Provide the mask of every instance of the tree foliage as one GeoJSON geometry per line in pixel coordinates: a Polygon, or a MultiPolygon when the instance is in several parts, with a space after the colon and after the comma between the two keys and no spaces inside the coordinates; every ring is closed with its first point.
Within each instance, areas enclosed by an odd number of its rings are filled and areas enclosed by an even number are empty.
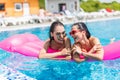
{"type": "Polygon", "coordinates": [[[84,11],[89,12],[97,11],[101,9],[109,8],[115,10],[120,10],[120,3],[119,3],[115,1],[114,1],[111,3],[102,3],[97,0],[90,0],[84,1],[86,0],[80,0],[80,6],[84,11]]]}
{"type": "Polygon", "coordinates": [[[45,9],[45,0],[39,0],[39,8],[41,8],[45,9]]]}

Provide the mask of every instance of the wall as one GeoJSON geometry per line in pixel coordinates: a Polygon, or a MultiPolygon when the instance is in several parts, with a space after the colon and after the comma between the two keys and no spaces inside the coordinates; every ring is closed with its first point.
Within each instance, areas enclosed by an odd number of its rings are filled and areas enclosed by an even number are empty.
{"type": "Polygon", "coordinates": [[[38,0],[0,0],[0,3],[4,3],[5,5],[5,10],[4,11],[0,11],[0,14],[4,13],[6,17],[7,16],[22,16],[23,14],[23,3],[28,3],[29,5],[30,15],[33,14],[31,15],[35,14],[39,14],[39,5],[38,0]],[[22,5],[22,10],[20,11],[15,11],[15,3],[21,3],[22,5]]]}
{"type": "Polygon", "coordinates": [[[47,10],[51,12],[59,12],[59,4],[65,3],[66,5],[66,9],[72,12],[74,11],[78,11],[79,9],[79,0],[50,0],[45,0],[46,11],[47,10]],[[77,5],[76,3],[77,6],[77,9],[75,9],[75,1],[76,1],[77,5]]]}

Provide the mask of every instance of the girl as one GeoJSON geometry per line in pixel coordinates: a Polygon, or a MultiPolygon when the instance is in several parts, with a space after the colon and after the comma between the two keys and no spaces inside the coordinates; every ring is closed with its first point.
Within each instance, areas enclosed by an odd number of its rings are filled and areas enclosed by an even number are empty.
{"type": "Polygon", "coordinates": [[[61,22],[57,21],[55,21],[55,23],[54,21],[50,27],[49,34],[49,39],[45,42],[44,47],[40,52],[39,56],[40,60],[42,58],[57,59],[66,60],[70,60],[71,58],[70,50],[71,48],[70,39],[66,37],[66,35],[65,31],[64,26],[61,22]]]}
{"type": "Polygon", "coordinates": [[[70,34],[74,39],[75,43],[73,44],[72,53],[73,59],[78,62],[81,62],[87,60],[85,59],[89,59],[102,60],[103,58],[104,51],[98,38],[91,36],[90,32],[89,32],[87,27],[84,23],[80,22],[81,23],[76,23],[72,25],[72,28],[70,34]]]}

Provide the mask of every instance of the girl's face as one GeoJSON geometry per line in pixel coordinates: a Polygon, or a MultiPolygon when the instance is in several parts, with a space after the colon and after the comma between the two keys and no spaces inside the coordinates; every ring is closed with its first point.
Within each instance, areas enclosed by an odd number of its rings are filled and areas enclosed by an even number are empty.
{"type": "Polygon", "coordinates": [[[75,42],[80,42],[81,41],[83,37],[84,31],[80,31],[80,28],[79,30],[77,25],[74,25],[71,30],[70,34],[74,39],[75,42]]]}
{"type": "Polygon", "coordinates": [[[55,29],[53,33],[50,34],[54,37],[54,40],[58,43],[63,44],[65,36],[66,36],[65,30],[63,26],[62,25],[58,25],[55,29]]]}

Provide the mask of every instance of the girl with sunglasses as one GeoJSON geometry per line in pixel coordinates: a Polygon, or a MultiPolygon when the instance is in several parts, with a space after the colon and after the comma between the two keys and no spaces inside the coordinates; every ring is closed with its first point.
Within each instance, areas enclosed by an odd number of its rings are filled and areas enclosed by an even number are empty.
{"type": "Polygon", "coordinates": [[[103,57],[104,51],[98,38],[91,36],[90,31],[89,33],[87,26],[82,22],[78,22],[80,23],[74,23],[72,26],[72,28],[70,34],[74,39],[74,43],[72,49],[72,55],[74,60],[78,62],[81,62],[86,60],[87,59],[104,60],[103,59],[103,57]]]}
{"type": "Polygon", "coordinates": [[[52,23],[50,27],[49,34],[49,39],[45,42],[44,47],[40,52],[39,57],[40,58],[56,59],[65,60],[70,60],[71,58],[71,53],[70,55],[71,51],[70,53],[71,46],[69,37],[68,39],[65,32],[65,30],[64,25],[60,22],[58,21],[56,21],[52,23]]]}

